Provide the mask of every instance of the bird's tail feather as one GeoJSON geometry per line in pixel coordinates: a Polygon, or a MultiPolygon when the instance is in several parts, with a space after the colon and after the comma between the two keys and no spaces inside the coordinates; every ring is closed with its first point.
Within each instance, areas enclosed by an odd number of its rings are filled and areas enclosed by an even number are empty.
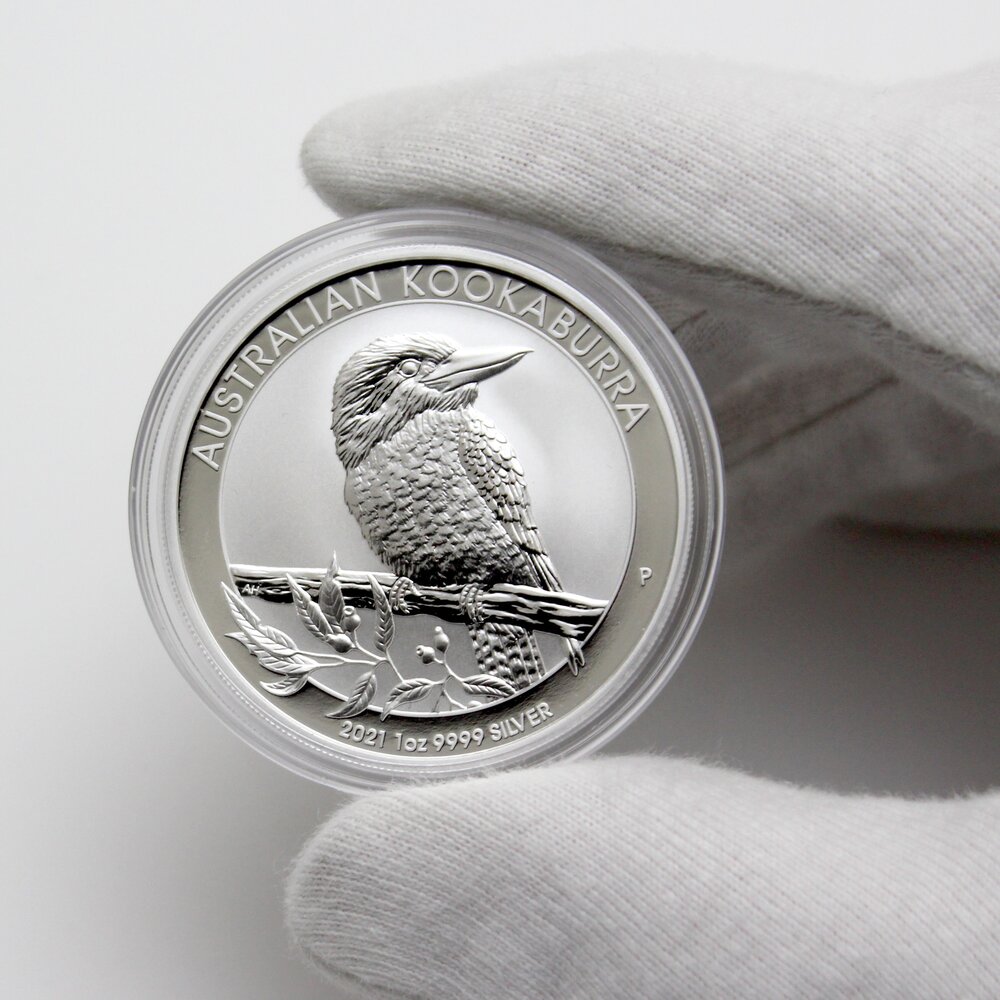
{"type": "Polygon", "coordinates": [[[567,656],[567,662],[571,673],[575,676],[585,664],[585,655],[580,642],[574,639],[565,639],[564,644],[567,656]]]}
{"type": "Polygon", "coordinates": [[[519,689],[527,686],[545,673],[541,652],[532,632],[519,626],[492,623],[470,625],[469,629],[478,665],[482,671],[507,681],[519,689]]]}

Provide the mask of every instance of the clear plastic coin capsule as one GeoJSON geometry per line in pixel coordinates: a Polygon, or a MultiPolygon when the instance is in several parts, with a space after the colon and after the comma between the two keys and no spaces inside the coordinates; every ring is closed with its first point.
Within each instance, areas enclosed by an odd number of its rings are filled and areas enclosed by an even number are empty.
{"type": "Polygon", "coordinates": [[[602,744],[631,720],[669,678],[699,626],[717,564],[722,528],[721,470],[712,420],[687,360],[659,317],[628,285],[593,257],[549,233],[467,212],[383,212],[324,227],[280,247],[237,278],[195,320],[164,367],[143,417],[133,462],[130,515],[137,574],[150,612],[170,654],[197,691],[231,728],[270,758],[314,780],[353,790],[376,787],[393,780],[448,776],[587,752],[602,744]]]}

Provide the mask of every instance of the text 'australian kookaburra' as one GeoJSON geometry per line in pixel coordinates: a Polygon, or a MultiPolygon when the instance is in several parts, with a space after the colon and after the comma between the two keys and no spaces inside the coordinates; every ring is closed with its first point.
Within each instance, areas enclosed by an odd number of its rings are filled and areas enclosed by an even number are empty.
{"type": "MultiPolygon", "coordinates": [[[[475,594],[503,582],[557,591],[563,588],[533,519],[523,470],[507,439],[488,417],[474,409],[480,382],[510,368],[529,352],[525,350],[468,351],[443,336],[420,335],[375,340],[353,354],[342,366],[333,389],[332,421],[337,453],[346,470],[345,499],[370,547],[397,575],[427,586],[464,586],[472,597],[469,603],[469,629],[479,668],[521,688],[545,673],[542,657],[532,632],[519,626],[476,621],[475,594]]],[[[575,672],[584,663],[580,643],[566,639],[569,667],[575,672]]]]}

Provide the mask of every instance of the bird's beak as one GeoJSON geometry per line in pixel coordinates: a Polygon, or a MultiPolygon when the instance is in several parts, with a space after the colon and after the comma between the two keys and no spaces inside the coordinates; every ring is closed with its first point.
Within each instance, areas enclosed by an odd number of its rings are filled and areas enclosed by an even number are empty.
{"type": "Polygon", "coordinates": [[[421,382],[439,391],[448,391],[470,383],[477,383],[507,370],[527,354],[531,353],[530,349],[517,349],[492,348],[478,351],[458,350],[421,378],[421,382]]]}

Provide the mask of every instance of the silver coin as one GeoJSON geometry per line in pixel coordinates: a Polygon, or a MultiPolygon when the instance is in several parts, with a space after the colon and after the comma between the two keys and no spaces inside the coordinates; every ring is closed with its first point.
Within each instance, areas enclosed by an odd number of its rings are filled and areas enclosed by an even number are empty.
{"type": "Polygon", "coordinates": [[[162,373],[142,423],[133,466],[131,520],[139,582],[167,647],[194,686],[237,732],[274,759],[309,777],[345,788],[371,787],[401,777],[443,776],[592,750],[628,722],[668,678],[692,638],[706,604],[721,542],[721,472],[712,423],[696,381],[669,331],[634,291],[590,256],[549,234],[476,215],[437,211],[383,213],[320,229],[280,248],[237,279],[196,319],[162,373]]]}

